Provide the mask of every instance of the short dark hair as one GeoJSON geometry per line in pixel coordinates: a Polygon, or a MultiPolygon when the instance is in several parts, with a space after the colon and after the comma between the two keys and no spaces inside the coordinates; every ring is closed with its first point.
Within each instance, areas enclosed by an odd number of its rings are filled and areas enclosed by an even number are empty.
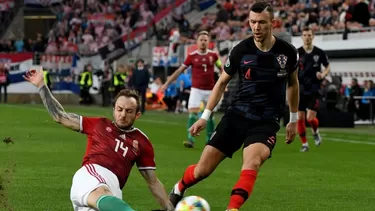
{"type": "Polygon", "coordinates": [[[303,26],[302,32],[306,31],[310,31],[313,32],[313,31],[309,26],[305,26],[304,28],[303,26]]]}
{"type": "Polygon", "coordinates": [[[117,102],[118,98],[124,96],[122,97],[133,98],[136,100],[137,105],[136,112],[139,112],[140,110],[141,102],[139,93],[135,90],[131,89],[124,89],[120,91],[116,96],[114,102],[114,106],[116,102],[117,102]]]}
{"type": "Polygon", "coordinates": [[[259,1],[257,2],[256,2],[251,6],[250,11],[257,13],[260,13],[266,10],[270,15],[272,20],[274,17],[274,11],[272,5],[265,1],[259,1]]]}

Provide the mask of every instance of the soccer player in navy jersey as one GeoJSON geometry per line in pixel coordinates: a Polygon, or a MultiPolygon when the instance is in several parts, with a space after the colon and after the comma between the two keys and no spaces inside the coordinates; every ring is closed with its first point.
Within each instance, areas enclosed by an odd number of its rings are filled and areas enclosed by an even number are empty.
{"type": "Polygon", "coordinates": [[[276,135],[280,128],[279,121],[284,112],[285,102],[287,91],[290,114],[290,120],[286,128],[286,143],[290,144],[294,140],[297,130],[297,115],[299,99],[298,64],[298,54],[296,49],[290,44],[272,35],[272,28],[274,20],[272,6],[265,2],[256,2],[251,7],[249,17],[249,23],[254,35],[242,41],[231,50],[229,57],[224,66],[224,70],[216,84],[210,96],[205,110],[201,117],[190,129],[191,135],[196,136],[204,129],[213,109],[219,101],[229,81],[237,73],[239,77],[239,87],[236,95],[204,149],[197,164],[189,166],[185,171],[181,180],[176,183],[170,194],[171,202],[175,205],[180,201],[187,189],[210,175],[225,158],[230,158],[239,149],[243,146],[243,162],[239,179],[233,187],[228,205],[226,209],[230,211],[238,211],[251,194],[260,168],[269,157],[276,143],[276,135]]]}
{"type": "Polygon", "coordinates": [[[312,44],[314,36],[313,31],[309,27],[305,27],[302,32],[302,37],[304,45],[298,49],[299,57],[299,73],[300,101],[298,111],[298,131],[302,144],[301,152],[308,152],[309,147],[306,136],[306,118],[311,127],[316,146],[320,146],[322,140],[318,128],[319,122],[316,116],[319,108],[319,100],[320,96],[319,92],[322,80],[330,73],[330,65],[327,56],[323,50],[317,47],[312,44]],[[322,72],[322,65],[326,68],[322,72]]]}

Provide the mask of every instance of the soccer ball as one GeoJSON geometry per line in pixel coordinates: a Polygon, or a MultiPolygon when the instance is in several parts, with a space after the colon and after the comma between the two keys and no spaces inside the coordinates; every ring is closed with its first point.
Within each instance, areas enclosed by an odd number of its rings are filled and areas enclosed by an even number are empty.
{"type": "Polygon", "coordinates": [[[183,198],[177,205],[174,211],[210,211],[210,207],[207,201],[201,197],[197,196],[190,196],[183,198]]]}

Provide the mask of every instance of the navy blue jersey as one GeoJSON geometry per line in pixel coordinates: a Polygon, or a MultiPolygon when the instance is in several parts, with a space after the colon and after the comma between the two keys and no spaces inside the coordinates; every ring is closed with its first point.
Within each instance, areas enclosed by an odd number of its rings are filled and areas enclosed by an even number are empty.
{"type": "Polygon", "coordinates": [[[236,94],[228,109],[236,112],[252,120],[278,120],[284,111],[286,100],[286,86],[289,76],[295,71],[298,66],[298,54],[294,46],[278,38],[271,49],[267,52],[260,51],[255,45],[253,37],[249,37],[241,42],[232,49],[224,66],[225,72],[232,76],[238,73],[239,79],[238,89],[236,94]]]}
{"type": "Polygon", "coordinates": [[[321,82],[322,80],[317,79],[316,72],[321,72],[321,66],[327,67],[329,65],[328,58],[324,51],[318,47],[314,46],[311,52],[307,53],[303,47],[298,48],[299,58],[299,73],[300,93],[303,94],[308,95],[313,93],[317,93],[319,91],[321,82]]]}

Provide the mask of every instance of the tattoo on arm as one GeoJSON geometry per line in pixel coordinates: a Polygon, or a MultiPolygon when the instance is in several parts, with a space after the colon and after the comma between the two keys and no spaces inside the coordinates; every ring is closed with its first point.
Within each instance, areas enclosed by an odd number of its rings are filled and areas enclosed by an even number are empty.
{"type": "Polygon", "coordinates": [[[80,128],[79,129],[80,116],[76,114],[70,113],[66,113],[64,109],[60,103],[55,99],[50,91],[47,86],[44,86],[40,88],[39,93],[44,104],[47,110],[56,122],[63,124],[65,126],[74,130],[79,130],[80,128]]]}

